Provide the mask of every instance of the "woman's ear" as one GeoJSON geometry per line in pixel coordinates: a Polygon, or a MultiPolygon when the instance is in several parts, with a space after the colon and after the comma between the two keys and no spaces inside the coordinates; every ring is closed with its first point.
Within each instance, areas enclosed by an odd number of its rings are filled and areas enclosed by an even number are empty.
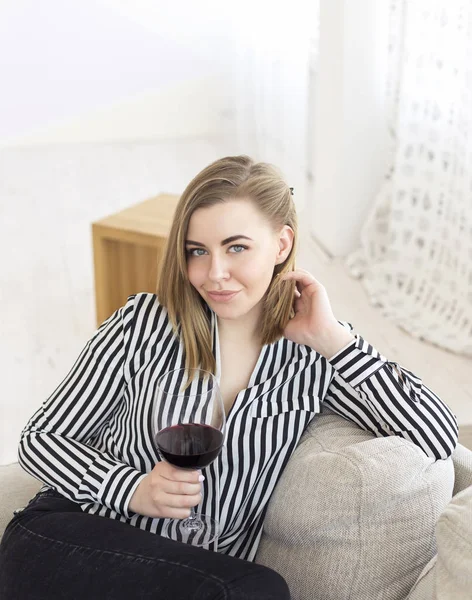
{"type": "Polygon", "coordinates": [[[278,235],[278,249],[275,264],[281,264],[286,260],[289,255],[293,245],[294,237],[294,233],[293,229],[289,225],[285,225],[280,231],[278,235]]]}

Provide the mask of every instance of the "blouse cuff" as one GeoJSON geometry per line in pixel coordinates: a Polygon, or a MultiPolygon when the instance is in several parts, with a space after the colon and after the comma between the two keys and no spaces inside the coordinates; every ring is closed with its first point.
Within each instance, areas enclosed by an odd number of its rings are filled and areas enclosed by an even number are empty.
{"type": "Polygon", "coordinates": [[[86,486],[96,498],[97,502],[115,511],[126,518],[130,518],[133,513],[128,508],[133,494],[140,481],[147,475],[125,464],[112,460],[107,457],[102,455],[92,464],[84,478],[82,487],[86,486]]]}
{"type": "Polygon", "coordinates": [[[338,351],[329,361],[346,382],[353,387],[359,386],[387,363],[387,359],[382,355],[371,345],[363,339],[360,335],[356,334],[355,339],[351,341],[343,348],[338,351]]]}

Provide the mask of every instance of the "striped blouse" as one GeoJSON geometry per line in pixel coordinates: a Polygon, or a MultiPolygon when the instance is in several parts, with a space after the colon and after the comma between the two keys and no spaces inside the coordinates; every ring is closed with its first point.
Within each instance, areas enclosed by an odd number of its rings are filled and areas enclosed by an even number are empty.
{"type": "MultiPolygon", "coordinates": [[[[449,408],[412,373],[384,357],[357,334],[355,339],[328,360],[311,348],[284,339],[263,347],[247,387],[238,393],[227,417],[226,442],[218,458],[205,469],[201,503],[196,510],[215,517],[220,523],[220,537],[207,548],[251,561],[256,555],[269,499],[304,430],[324,405],[377,436],[398,435],[419,446],[428,455],[436,459],[444,459],[451,455],[457,442],[457,421],[449,408]]],[[[105,321],[86,345],[68,375],[32,417],[22,432],[19,447],[19,461],[24,469],[66,497],[80,504],[83,511],[122,521],[151,532],[178,540],[175,519],[146,517],[129,511],[129,503],[135,488],[160,459],[152,440],[151,413],[157,378],[166,371],[185,365],[183,344],[173,330],[165,309],[153,294],[141,293],[129,298],[126,304],[105,321]]],[[[208,308],[218,379],[220,371],[220,356],[216,315],[208,308]]]]}

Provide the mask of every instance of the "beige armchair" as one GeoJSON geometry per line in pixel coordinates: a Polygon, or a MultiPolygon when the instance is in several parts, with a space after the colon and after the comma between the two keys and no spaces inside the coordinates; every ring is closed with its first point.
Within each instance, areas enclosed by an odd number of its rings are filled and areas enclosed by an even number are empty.
{"type": "MultiPolygon", "coordinates": [[[[272,567],[286,577],[293,600],[464,600],[472,596],[472,452],[459,445],[451,459],[435,462],[412,444],[399,437],[377,438],[326,409],[308,428],[288,464],[270,502],[256,562],[272,567]]],[[[15,509],[25,506],[38,490],[41,484],[24,472],[18,464],[0,467],[0,537],[15,509]]]]}

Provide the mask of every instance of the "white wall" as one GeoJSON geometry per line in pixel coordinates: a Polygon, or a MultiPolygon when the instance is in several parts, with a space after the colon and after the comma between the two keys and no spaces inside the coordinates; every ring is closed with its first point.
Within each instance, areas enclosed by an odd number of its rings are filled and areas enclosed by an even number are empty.
{"type": "MultiPolygon", "coordinates": [[[[162,0],[153,3],[139,2],[85,0],[81,2],[64,2],[60,0],[4,0],[0,7],[0,142],[2,146],[146,139],[219,133],[225,125],[228,87],[221,78],[228,59],[229,49],[223,37],[228,17],[218,12],[212,22],[188,0],[172,5],[162,0]]],[[[208,0],[200,8],[212,3],[208,0]]]]}
{"type": "Polygon", "coordinates": [[[123,99],[112,101],[109,105],[90,109],[85,112],[41,126],[36,127],[28,133],[18,134],[2,141],[4,147],[39,147],[47,145],[89,143],[113,143],[149,141],[172,139],[188,139],[198,137],[219,136],[230,131],[232,124],[228,116],[228,88],[224,75],[217,73],[192,78],[167,85],[158,89],[123,99]]]}
{"type": "Polygon", "coordinates": [[[315,94],[314,147],[314,190],[311,208],[311,233],[316,240],[331,256],[342,256],[358,247],[360,231],[387,167],[388,143],[385,98],[385,80],[387,72],[387,30],[388,0],[322,0],[320,4],[320,30],[318,63],[315,94]]]}

